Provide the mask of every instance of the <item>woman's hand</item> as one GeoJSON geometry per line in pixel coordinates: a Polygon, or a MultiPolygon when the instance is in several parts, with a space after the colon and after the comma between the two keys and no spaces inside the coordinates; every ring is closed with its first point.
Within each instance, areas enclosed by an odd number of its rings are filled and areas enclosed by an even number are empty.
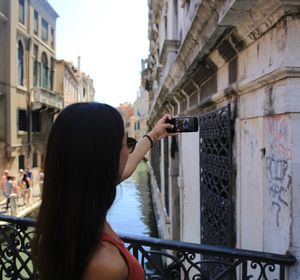
{"type": "Polygon", "coordinates": [[[168,128],[172,128],[174,126],[167,121],[171,119],[171,117],[169,114],[166,114],[159,120],[152,130],[148,133],[147,134],[152,140],[152,142],[146,137],[143,137],[137,144],[134,149],[132,153],[130,154],[125,167],[122,176],[121,174],[120,182],[121,182],[131,176],[138,164],[144,157],[145,155],[151,147],[152,143],[153,142],[161,139],[167,136],[171,136],[178,135],[178,133],[169,133],[165,130],[168,128]]]}
{"type": "Polygon", "coordinates": [[[153,129],[148,133],[147,133],[151,138],[154,141],[159,140],[167,136],[171,136],[178,135],[178,133],[168,133],[166,129],[169,128],[173,128],[173,125],[169,123],[168,124],[168,120],[171,120],[171,115],[167,114],[165,114],[157,123],[153,129]]]}

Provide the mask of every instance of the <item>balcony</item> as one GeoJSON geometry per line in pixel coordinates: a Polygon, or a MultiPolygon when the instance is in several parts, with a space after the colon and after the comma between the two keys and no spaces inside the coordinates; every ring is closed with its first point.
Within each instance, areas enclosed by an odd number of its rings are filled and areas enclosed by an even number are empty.
{"type": "MultiPolygon", "coordinates": [[[[183,242],[153,238],[124,235],[120,235],[129,250],[139,261],[143,267],[146,273],[146,279],[184,279],[219,280],[240,279],[244,280],[253,279],[257,279],[272,280],[277,279],[282,280],[287,279],[285,273],[287,267],[296,263],[296,257],[289,255],[283,255],[238,249],[183,242]]],[[[33,271],[31,261],[31,243],[35,224],[35,220],[31,219],[0,215],[0,238],[1,242],[0,251],[0,279],[33,279],[33,271]]]]}
{"type": "Polygon", "coordinates": [[[55,94],[51,91],[41,88],[34,88],[31,96],[31,100],[32,108],[35,109],[39,109],[43,106],[49,107],[55,109],[62,110],[63,108],[63,99],[62,97],[55,94]]]}

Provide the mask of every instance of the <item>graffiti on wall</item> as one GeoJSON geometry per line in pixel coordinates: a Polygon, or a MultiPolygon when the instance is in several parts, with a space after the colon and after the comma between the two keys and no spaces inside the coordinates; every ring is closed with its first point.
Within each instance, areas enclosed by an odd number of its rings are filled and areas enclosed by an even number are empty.
{"type": "Polygon", "coordinates": [[[268,143],[266,161],[267,180],[267,184],[270,195],[272,210],[275,215],[277,228],[280,226],[280,216],[285,208],[289,207],[289,192],[291,181],[290,171],[291,159],[291,152],[289,146],[289,125],[288,118],[277,116],[266,118],[267,139],[268,143]]]}

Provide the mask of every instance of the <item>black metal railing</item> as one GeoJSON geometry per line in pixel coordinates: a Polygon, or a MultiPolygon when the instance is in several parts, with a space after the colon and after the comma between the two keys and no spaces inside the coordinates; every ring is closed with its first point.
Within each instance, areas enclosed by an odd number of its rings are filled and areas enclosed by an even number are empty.
{"type": "MultiPolygon", "coordinates": [[[[215,280],[234,279],[251,280],[256,279],[273,280],[277,279],[281,280],[285,279],[286,267],[295,264],[296,258],[290,255],[283,255],[231,248],[214,246],[167,240],[162,240],[157,238],[141,237],[120,234],[120,236],[127,245],[130,252],[137,258],[144,268],[146,273],[146,279],[172,279],[215,280]],[[213,275],[211,271],[218,271],[218,275],[213,275]],[[203,255],[211,257],[203,259],[203,255]]],[[[17,218],[9,216],[0,215],[0,279],[33,279],[33,270],[31,260],[31,243],[34,231],[35,220],[27,218],[17,218]]]]}

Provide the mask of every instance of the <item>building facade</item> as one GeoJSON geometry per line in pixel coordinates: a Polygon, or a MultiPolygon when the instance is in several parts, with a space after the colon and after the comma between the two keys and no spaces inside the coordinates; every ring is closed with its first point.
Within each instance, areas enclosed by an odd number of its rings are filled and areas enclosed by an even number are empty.
{"type": "Polygon", "coordinates": [[[134,125],[135,120],[134,117],[134,108],[130,103],[126,102],[124,103],[122,103],[116,108],[120,113],[123,119],[125,130],[125,134],[126,132],[129,137],[135,138],[134,125]]]}
{"type": "Polygon", "coordinates": [[[148,66],[147,68],[148,63],[147,60],[142,60],[141,82],[141,86],[136,100],[133,105],[134,109],[134,138],[138,141],[146,134],[148,130],[148,126],[147,122],[148,120],[149,106],[149,95],[147,90],[146,89],[147,76],[148,66]]]}
{"type": "Polygon", "coordinates": [[[90,102],[94,101],[95,93],[94,85],[93,84],[93,80],[87,75],[81,71],[80,64],[80,57],[78,57],[78,65],[76,68],[72,62],[68,62],[64,60],[57,60],[56,64],[57,70],[56,82],[57,92],[63,97],[64,103],[64,107],[65,107],[73,103],[80,102],[90,102]]]}
{"type": "Polygon", "coordinates": [[[62,60],[57,60],[57,73],[56,84],[57,90],[63,98],[64,102],[64,107],[65,107],[73,103],[78,102],[79,89],[79,85],[76,72],[73,65],[70,63],[66,61],[62,60]]]}
{"type": "MultiPolygon", "coordinates": [[[[215,1],[201,0],[150,0],[149,5],[149,30],[150,52],[148,59],[147,88],[150,104],[149,123],[152,127],[163,114],[197,116],[199,121],[199,131],[195,133],[184,133],[156,143],[151,152],[151,170],[154,202],[160,235],[164,238],[285,254],[292,253],[297,259],[300,255],[300,207],[299,176],[300,156],[300,32],[299,1],[270,0],[266,1],[219,0],[215,1]]],[[[287,272],[289,279],[298,279],[300,275],[300,265],[295,265],[287,272]]]]}
{"type": "Polygon", "coordinates": [[[28,166],[38,169],[43,167],[46,140],[53,121],[54,115],[63,108],[63,98],[55,92],[55,85],[56,57],[55,53],[56,35],[56,20],[58,15],[46,0],[0,0],[0,90],[1,94],[0,101],[0,170],[8,169],[15,174],[21,168],[28,166]]]}

